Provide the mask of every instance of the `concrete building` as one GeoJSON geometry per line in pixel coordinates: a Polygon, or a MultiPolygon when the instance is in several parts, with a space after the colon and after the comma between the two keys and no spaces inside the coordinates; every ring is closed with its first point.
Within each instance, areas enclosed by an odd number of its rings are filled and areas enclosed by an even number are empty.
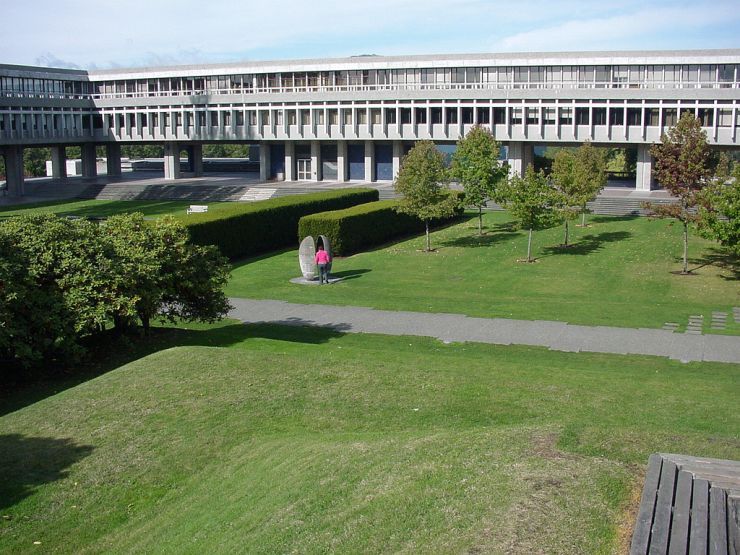
{"type": "Polygon", "coordinates": [[[648,190],[653,186],[649,148],[687,110],[700,119],[712,146],[736,148],[740,111],[740,49],[683,51],[497,54],[388,57],[366,56],[338,59],[259,62],[120,70],[84,71],[0,65],[0,149],[6,161],[9,194],[23,195],[22,149],[28,146],[52,146],[52,173],[61,178],[65,173],[64,145],[82,145],[82,175],[96,175],[95,146],[106,146],[108,174],[120,174],[120,145],[135,143],[162,143],[165,149],[164,175],[172,180],[180,177],[180,156],[187,155],[192,175],[202,174],[202,144],[212,142],[248,143],[260,145],[260,172],[263,179],[308,180],[392,180],[404,153],[419,139],[452,144],[475,124],[487,126],[507,148],[509,164],[519,173],[533,160],[533,145],[571,145],[589,141],[602,146],[636,146],[638,150],[636,189],[648,190]]]}

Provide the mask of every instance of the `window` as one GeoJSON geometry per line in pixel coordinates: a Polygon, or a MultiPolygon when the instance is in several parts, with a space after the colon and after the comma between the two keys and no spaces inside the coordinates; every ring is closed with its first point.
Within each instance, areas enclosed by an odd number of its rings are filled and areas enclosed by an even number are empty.
{"type": "Polygon", "coordinates": [[[416,108],[416,120],[417,124],[426,124],[427,122],[427,109],[425,108],[416,108]]]}
{"type": "Polygon", "coordinates": [[[512,107],[508,110],[510,110],[510,124],[522,124],[522,107],[512,107]]]}
{"type": "Polygon", "coordinates": [[[401,124],[411,124],[412,120],[411,115],[411,108],[401,108],[400,112],[401,120],[401,124]]]}
{"type": "Polygon", "coordinates": [[[373,124],[377,125],[382,123],[381,114],[381,109],[376,108],[372,108],[370,112],[371,120],[372,124],[373,124]]]}
{"type": "Polygon", "coordinates": [[[494,120],[493,124],[506,124],[506,109],[502,107],[498,107],[493,109],[494,120]]]}
{"type": "Polygon", "coordinates": [[[563,107],[559,109],[559,125],[568,125],[573,123],[572,117],[573,109],[569,107],[563,107]]]}
{"type": "Polygon", "coordinates": [[[243,111],[237,111],[236,114],[236,125],[239,126],[244,126],[244,122],[245,120],[243,111]]]}
{"type": "Polygon", "coordinates": [[[539,124],[539,108],[526,108],[526,124],[539,124]]]}
{"type": "Polygon", "coordinates": [[[668,108],[663,110],[663,123],[664,127],[670,127],[676,125],[677,121],[677,109],[673,108],[668,108]]]}
{"type": "Polygon", "coordinates": [[[431,108],[431,123],[434,124],[441,124],[442,122],[442,108],[438,107],[435,107],[431,108]]]}
{"type": "Polygon", "coordinates": [[[338,125],[339,122],[338,111],[337,109],[330,109],[327,113],[330,126],[331,125],[338,125]]]}
{"type": "Polygon", "coordinates": [[[589,125],[589,108],[575,108],[576,122],[577,125],[589,125]]]}
{"type": "Polygon", "coordinates": [[[214,111],[210,111],[209,113],[210,117],[210,124],[213,128],[214,127],[218,126],[218,112],[214,111]]]}
{"type": "Polygon", "coordinates": [[[343,111],[343,124],[346,125],[351,125],[353,120],[352,115],[352,110],[350,109],[346,109],[344,110],[343,111]]]}
{"type": "Polygon", "coordinates": [[[718,68],[718,79],[720,88],[731,88],[734,81],[735,65],[719,65],[718,68]]]}
{"type": "Polygon", "coordinates": [[[593,108],[592,112],[593,118],[593,125],[606,125],[606,108],[593,108]]]}
{"type": "Polygon", "coordinates": [[[468,107],[464,107],[463,109],[462,107],[462,123],[465,124],[472,124],[473,122],[473,108],[468,107]]]}
{"type": "Polygon", "coordinates": [[[478,107],[477,110],[477,119],[478,123],[483,124],[490,124],[490,112],[489,108],[478,107]]]}
{"type": "Polygon", "coordinates": [[[310,114],[309,110],[299,110],[300,114],[300,125],[310,125],[310,114]]]}
{"type": "Polygon", "coordinates": [[[610,125],[624,125],[624,110],[620,106],[615,108],[611,108],[609,112],[609,121],[610,125]]]}
{"type": "Polygon", "coordinates": [[[324,117],[324,110],[322,109],[317,109],[315,110],[314,111],[314,120],[316,125],[324,125],[325,122],[324,117]]]}
{"type": "Polygon", "coordinates": [[[385,111],[385,119],[387,124],[394,124],[397,122],[396,117],[396,109],[394,108],[386,108],[385,111]]]}
{"type": "Polygon", "coordinates": [[[640,126],[642,122],[641,121],[642,110],[639,108],[627,108],[627,125],[632,126],[640,126]]]}
{"type": "Polygon", "coordinates": [[[231,113],[230,111],[227,111],[223,112],[223,122],[225,127],[230,127],[231,125],[231,113]]]}
{"type": "Polygon", "coordinates": [[[656,108],[647,108],[645,111],[645,117],[646,125],[651,126],[659,126],[659,110],[656,108]]]}
{"type": "Polygon", "coordinates": [[[556,108],[547,107],[543,109],[544,124],[548,125],[552,125],[556,123],[556,108]]]}
{"type": "Polygon", "coordinates": [[[709,127],[713,126],[714,117],[714,113],[713,109],[698,109],[698,118],[701,122],[702,127],[709,127]]]}
{"type": "Polygon", "coordinates": [[[447,123],[450,124],[457,124],[458,122],[458,109],[453,107],[448,107],[447,109],[446,107],[447,115],[446,113],[447,119],[447,123]]]}

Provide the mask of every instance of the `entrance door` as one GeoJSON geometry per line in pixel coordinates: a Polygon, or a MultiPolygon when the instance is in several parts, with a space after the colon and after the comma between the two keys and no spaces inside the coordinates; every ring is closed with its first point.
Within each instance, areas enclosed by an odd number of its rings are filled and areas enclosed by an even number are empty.
{"type": "Polygon", "coordinates": [[[297,180],[310,180],[312,176],[311,175],[311,158],[305,159],[297,159],[297,180]]]}

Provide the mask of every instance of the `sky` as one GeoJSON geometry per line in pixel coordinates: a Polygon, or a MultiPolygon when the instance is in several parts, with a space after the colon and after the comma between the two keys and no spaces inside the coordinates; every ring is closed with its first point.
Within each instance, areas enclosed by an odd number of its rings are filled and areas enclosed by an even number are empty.
{"type": "Polygon", "coordinates": [[[471,53],[740,48],[740,0],[702,0],[680,1],[642,0],[340,0],[105,0],[0,0],[5,25],[0,43],[0,63],[96,69],[242,61],[338,57],[366,54],[389,55],[471,53]]]}

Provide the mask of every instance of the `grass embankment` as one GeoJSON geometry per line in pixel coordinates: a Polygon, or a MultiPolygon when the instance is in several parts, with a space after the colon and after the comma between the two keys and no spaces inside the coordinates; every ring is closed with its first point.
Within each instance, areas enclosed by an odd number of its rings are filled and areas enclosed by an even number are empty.
{"type": "Polygon", "coordinates": [[[217,211],[222,207],[234,205],[230,202],[176,201],[155,201],[149,200],[137,201],[115,200],[63,200],[28,204],[0,206],[0,218],[17,215],[47,213],[53,213],[62,216],[93,217],[107,217],[121,213],[142,212],[145,216],[184,215],[188,206],[192,204],[204,204],[209,206],[209,211],[217,211]]]}
{"type": "MultiPolygon", "coordinates": [[[[227,294],[237,297],[280,299],[293,302],[368,306],[382,309],[458,313],[473,316],[555,320],[581,324],[657,328],[668,322],[680,323],[683,330],[690,315],[704,314],[705,331],[709,331],[712,310],[730,312],[733,306],[740,306],[740,265],[719,255],[713,243],[692,235],[690,249],[695,276],[682,276],[671,273],[679,270],[682,250],[681,229],[662,219],[590,217],[591,227],[573,230],[570,249],[557,248],[562,241],[562,227],[535,233],[533,249],[538,262],[531,264],[516,262],[526,255],[527,232],[512,230],[507,213],[485,213],[486,235],[477,237],[476,221],[471,220],[433,233],[434,253],[424,253],[422,236],[335,261],[333,273],[346,279],[328,288],[305,287],[288,282],[300,273],[295,250],[236,264],[227,294]]],[[[740,327],[729,318],[729,333],[740,333],[740,327]]]]}
{"type": "Polygon", "coordinates": [[[35,403],[30,393],[15,394],[14,409],[26,394],[30,404],[0,418],[0,533],[1,552],[176,552],[180,553],[369,552],[437,552],[594,553],[615,551],[627,501],[640,482],[639,474],[651,452],[661,451],[740,459],[740,414],[732,409],[740,393],[739,365],[682,364],[658,358],[562,353],[533,348],[441,343],[417,338],[344,335],[325,329],[244,326],[227,322],[206,331],[166,332],[157,346],[191,344],[158,352],[35,403]]]}

